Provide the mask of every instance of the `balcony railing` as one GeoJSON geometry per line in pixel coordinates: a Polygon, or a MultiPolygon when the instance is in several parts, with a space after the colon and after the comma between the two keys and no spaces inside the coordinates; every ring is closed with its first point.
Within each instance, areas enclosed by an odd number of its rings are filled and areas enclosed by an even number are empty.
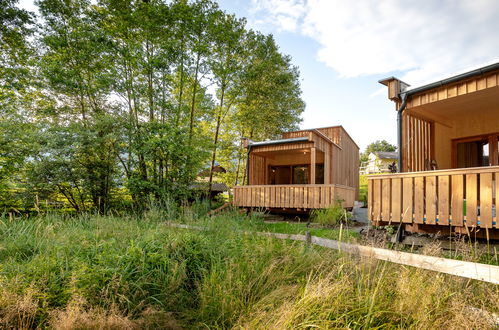
{"type": "Polygon", "coordinates": [[[408,223],[438,225],[445,225],[490,228],[498,228],[496,212],[499,195],[499,166],[417,172],[382,175],[376,175],[368,177],[368,217],[373,222],[396,223],[408,223]]]}
{"type": "Polygon", "coordinates": [[[233,188],[234,200],[234,205],[242,207],[285,208],[308,209],[313,209],[326,208],[334,203],[338,199],[343,201],[342,205],[346,208],[353,207],[355,196],[355,188],[334,184],[322,184],[310,185],[307,184],[303,185],[258,185],[238,186],[233,188]]]}

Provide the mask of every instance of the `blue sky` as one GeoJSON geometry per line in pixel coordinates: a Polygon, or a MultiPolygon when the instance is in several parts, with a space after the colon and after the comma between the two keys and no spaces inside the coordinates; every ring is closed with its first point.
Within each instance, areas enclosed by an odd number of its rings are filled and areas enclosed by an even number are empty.
{"type": "MultiPolygon", "coordinates": [[[[387,99],[387,91],[376,81],[389,76],[395,76],[408,83],[413,87],[488,64],[499,61],[499,1],[493,0],[381,0],[377,1],[363,0],[350,1],[346,0],[219,0],[220,7],[228,12],[247,18],[249,27],[267,34],[273,34],[282,52],[291,55],[294,65],[298,66],[301,73],[302,96],[306,104],[301,129],[337,125],[343,125],[362,149],[371,142],[382,138],[396,144],[396,114],[394,104],[387,99]]],[[[33,0],[19,0],[22,6],[33,10],[33,0]]]]}

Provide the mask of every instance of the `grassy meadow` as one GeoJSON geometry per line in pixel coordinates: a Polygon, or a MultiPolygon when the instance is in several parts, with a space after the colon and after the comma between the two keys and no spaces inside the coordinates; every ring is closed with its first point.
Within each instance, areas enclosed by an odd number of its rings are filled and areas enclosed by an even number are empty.
{"type": "MultiPolygon", "coordinates": [[[[153,209],[142,217],[83,215],[74,218],[48,214],[26,219],[0,218],[0,328],[109,329],[157,329],[208,328],[212,329],[369,328],[410,328],[419,329],[442,328],[494,328],[492,313],[499,313],[499,289],[493,285],[369,259],[361,259],[337,252],[315,247],[307,247],[303,243],[279,240],[249,234],[243,235],[237,230],[303,233],[304,225],[267,224],[260,219],[228,212],[212,218],[205,217],[206,209],[203,205],[182,209],[153,209]],[[206,232],[168,227],[167,221],[195,224],[206,227],[206,232]]],[[[315,229],[314,235],[338,239],[338,230],[315,229]]],[[[355,240],[355,233],[344,235],[346,240],[355,240]]]]}

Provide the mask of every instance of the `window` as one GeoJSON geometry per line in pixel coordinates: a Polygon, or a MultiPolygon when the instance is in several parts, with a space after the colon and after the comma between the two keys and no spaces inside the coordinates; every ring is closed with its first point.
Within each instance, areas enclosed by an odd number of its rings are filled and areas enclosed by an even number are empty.
{"type": "Polygon", "coordinates": [[[290,184],[291,182],[291,167],[289,166],[271,166],[270,169],[270,184],[274,184],[272,185],[279,184],[290,184]]]}
{"type": "Polygon", "coordinates": [[[324,164],[316,164],[316,174],[315,183],[318,184],[324,184],[324,164]]]}
{"type": "Polygon", "coordinates": [[[457,144],[457,167],[460,168],[472,167],[489,166],[489,145],[487,140],[480,140],[482,141],[462,142],[457,144]]]}
{"type": "MultiPolygon", "coordinates": [[[[269,181],[271,185],[290,184],[310,184],[310,164],[304,164],[302,165],[276,166],[270,166],[269,173],[269,181]]],[[[316,164],[315,184],[324,184],[324,164],[316,164]]]]}
{"type": "Polygon", "coordinates": [[[299,165],[297,166],[293,166],[293,184],[307,184],[310,182],[309,179],[309,165],[299,165]]]}
{"type": "Polygon", "coordinates": [[[498,156],[498,148],[497,135],[493,134],[454,140],[453,142],[454,148],[454,167],[459,168],[478,167],[494,165],[498,165],[499,161],[498,156]]]}

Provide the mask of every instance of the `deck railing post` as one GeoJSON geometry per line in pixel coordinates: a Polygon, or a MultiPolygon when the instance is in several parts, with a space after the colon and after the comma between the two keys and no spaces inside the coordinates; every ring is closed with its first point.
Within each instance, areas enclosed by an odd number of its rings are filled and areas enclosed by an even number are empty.
{"type": "Polygon", "coordinates": [[[311,157],[310,179],[310,184],[315,184],[316,168],[316,149],[317,148],[313,147],[311,149],[310,159],[311,157]]]}

